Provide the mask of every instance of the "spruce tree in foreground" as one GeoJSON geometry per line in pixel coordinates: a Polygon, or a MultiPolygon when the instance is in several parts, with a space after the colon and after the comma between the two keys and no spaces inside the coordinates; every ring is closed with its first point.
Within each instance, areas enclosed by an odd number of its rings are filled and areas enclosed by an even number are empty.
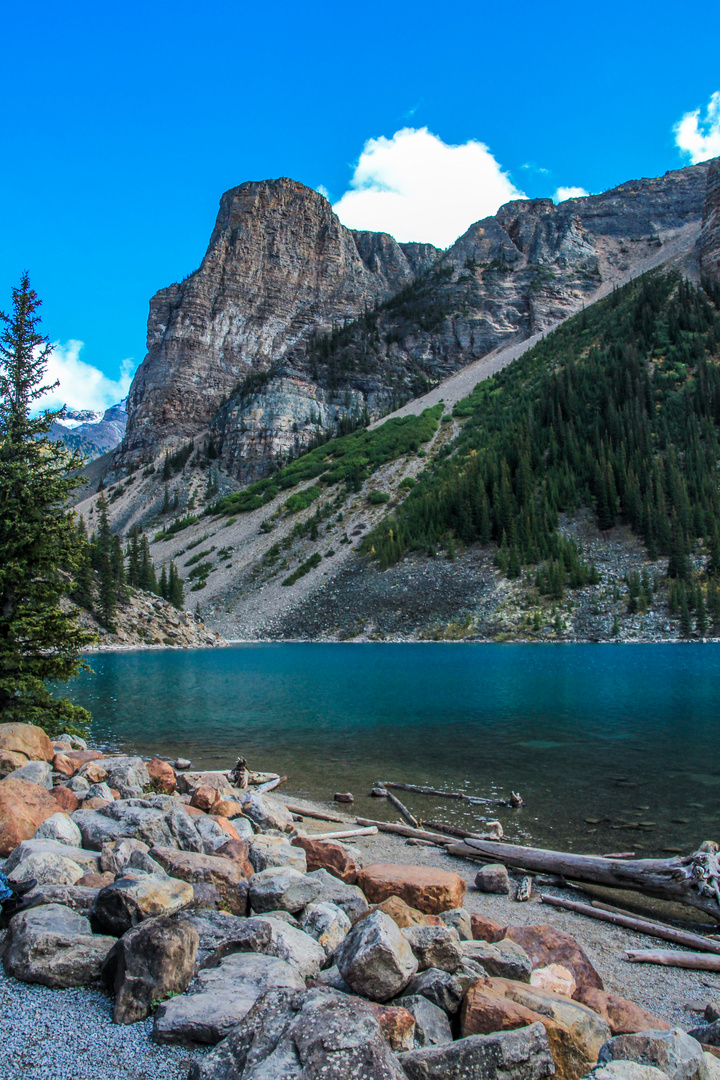
{"type": "Polygon", "coordinates": [[[50,388],[42,384],[52,346],[39,332],[38,298],[24,273],[19,287],[13,290],[11,315],[0,312],[0,483],[0,721],[34,722],[51,734],[84,730],[90,718],[88,712],[65,699],[51,697],[48,682],[63,682],[76,675],[83,665],[80,651],[94,638],[76,624],[76,614],[61,610],[60,601],[84,556],[83,543],[67,503],[80,482],[77,473],[84,459],[46,437],[59,412],[30,416],[35,402],[50,388]]]}

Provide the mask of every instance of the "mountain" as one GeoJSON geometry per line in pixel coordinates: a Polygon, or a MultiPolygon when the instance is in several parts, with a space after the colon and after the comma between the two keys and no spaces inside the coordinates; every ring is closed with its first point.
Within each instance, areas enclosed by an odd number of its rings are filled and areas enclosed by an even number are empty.
{"type": "Polygon", "coordinates": [[[126,401],[122,401],[101,413],[90,410],[80,410],[66,409],[65,418],[54,422],[49,433],[49,438],[53,441],[61,440],[70,449],[77,450],[91,461],[114,449],[120,445],[125,433],[127,422],[126,401]]]}

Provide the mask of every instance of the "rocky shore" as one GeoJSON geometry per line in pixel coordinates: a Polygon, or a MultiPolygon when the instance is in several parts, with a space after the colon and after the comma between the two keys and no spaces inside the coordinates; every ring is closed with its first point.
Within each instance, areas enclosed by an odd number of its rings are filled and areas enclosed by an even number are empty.
{"type": "Polygon", "coordinates": [[[251,772],[240,763],[231,771],[195,772],[190,761],[104,754],[67,735],[52,743],[38,727],[0,724],[0,868],[12,894],[3,904],[0,991],[0,1074],[4,1080],[150,1080],[156,1077],[195,1080],[536,1080],[556,1074],[562,1080],[716,1080],[720,1074],[720,983],[716,974],[627,964],[624,949],[654,944],[653,939],[542,905],[537,891],[522,903],[505,868],[454,859],[442,849],[378,833],[332,837],[357,830],[352,816],[277,795],[275,775],[251,772]]]}

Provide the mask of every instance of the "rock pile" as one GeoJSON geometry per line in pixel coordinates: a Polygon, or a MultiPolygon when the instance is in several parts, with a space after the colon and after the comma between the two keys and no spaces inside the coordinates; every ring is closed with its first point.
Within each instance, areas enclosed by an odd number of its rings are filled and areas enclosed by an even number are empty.
{"type": "Polygon", "coordinates": [[[720,1022],[716,1016],[691,1034],[676,1030],[605,988],[588,958],[573,938],[546,925],[504,927],[464,910],[466,883],[457,875],[425,867],[378,864],[360,868],[341,844],[304,837],[284,805],[264,791],[234,787],[229,772],[179,773],[166,761],[102,754],[67,736],[53,743],[31,725],[0,725],[0,839],[3,871],[17,894],[3,910],[5,970],[19,980],[60,988],[100,982],[114,995],[114,1020],[128,1025],[152,1016],[157,1043],[215,1047],[192,1071],[189,1080],[355,1080],[540,1080],[553,1074],[561,1080],[717,1080],[720,1064],[703,1048],[720,1044],[720,1022]]]}

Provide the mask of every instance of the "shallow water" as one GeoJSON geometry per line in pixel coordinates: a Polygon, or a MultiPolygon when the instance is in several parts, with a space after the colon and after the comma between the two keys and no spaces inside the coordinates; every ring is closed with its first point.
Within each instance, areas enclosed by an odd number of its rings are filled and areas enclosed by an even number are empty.
{"type": "Polygon", "coordinates": [[[592,852],[637,851],[639,855],[667,853],[669,848],[690,849],[705,838],[720,838],[717,819],[720,790],[720,646],[713,644],[642,645],[332,644],[248,644],[217,650],[137,652],[92,656],[93,673],[84,673],[71,687],[72,698],[93,711],[93,739],[102,745],[191,758],[195,767],[230,767],[243,754],[252,767],[289,774],[286,791],[328,801],[335,791],[354,791],[359,815],[395,819],[384,801],[367,797],[376,780],[404,781],[495,798],[519,791],[527,804],[521,810],[473,808],[459,802],[397,792],[417,816],[476,828],[483,816],[499,817],[510,839],[592,852]]]}

